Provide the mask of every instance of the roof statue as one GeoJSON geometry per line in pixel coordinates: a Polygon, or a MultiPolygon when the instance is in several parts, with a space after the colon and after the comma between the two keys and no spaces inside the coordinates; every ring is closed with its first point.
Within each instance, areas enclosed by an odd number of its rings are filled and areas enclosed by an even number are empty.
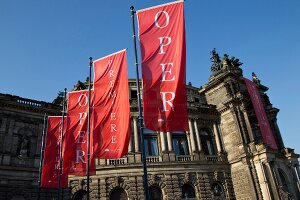
{"type": "Polygon", "coordinates": [[[211,72],[216,73],[214,72],[220,71],[221,67],[220,61],[221,63],[221,61],[219,56],[215,49],[215,48],[211,51],[211,55],[212,55],[210,59],[212,62],[213,63],[211,67],[211,72]]]}
{"type": "Polygon", "coordinates": [[[64,93],[65,92],[59,91],[57,96],[53,101],[52,103],[56,105],[62,105],[64,93]]]}
{"type": "Polygon", "coordinates": [[[252,78],[253,82],[257,84],[258,85],[260,85],[260,80],[254,72],[252,72],[252,78]]]}
{"type": "Polygon", "coordinates": [[[80,81],[79,79],[76,85],[75,85],[72,91],[84,90],[87,89],[86,85],[84,85],[86,84],[80,81]]]}
{"type": "Polygon", "coordinates": [[[223,58],[221,59],[219,55],[214,48],[211,52],[211,57],[210,59],[212,63],[211,68],[212,76],[220,73],[225,71],[229,71],[233,69],[238,69],[243,63],[240,62],[239,59],[238,59],[233,56],[230,59],[228,54],[224,54],[223,58]]]}

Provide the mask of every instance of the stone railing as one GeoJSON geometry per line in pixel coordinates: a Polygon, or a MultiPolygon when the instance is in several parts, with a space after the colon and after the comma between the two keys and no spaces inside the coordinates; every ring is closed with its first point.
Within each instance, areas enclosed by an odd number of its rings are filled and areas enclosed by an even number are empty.
{"type": "Polygon", "coordinates": [[[205,160],[214,162],[223,161],[224,161],[224,160],[223,156],[213,155],[205,155],[205,160]]]}
{"type": "Polygon", "coordinates": [[[11,105],[17,105],[19,104],[24,105],[27,107],[28,107],[47,108],[60,110],[60,106],[54,105],[54,104],[42,101],[35,100],[31,99],[23,98],[18,96],[7,94],[1,94],[0,92],[0,103],[3,103],[11,105]]]}
{"type": "Polygon", "coordinates": [[[159,156],[148,156],[147,158],[146,156],[146,161],[150,163],[160,162],[161,159],[159,159],[159,156]]]}
{"type": "Polygon", "coordinates": [[[193,161],[194,160],[194,156],[192,155],[180,155],[176,156],[176,161],[182,162],[193,161]]]}
{"type": "Polygon", "coordinates": [[[43,105],[39,102],[33,101],[26,99],[17,99],[17,103],[28,105],[37,107],[41,107],[43,105]]]}
{"type": "Polygon", "coordinates": [[[125,158],[121,158],[119,159],[107,159],[107,165],[123,165],[127,163],[127,159],[125,158]]]}
{"type": "MultiPolygon", "coordinates": [[[[226,159],[221,155],[206,155],[203,157],[199,159],[199,156],[195,155],[176,155],[176,157],[173,153],[173,157],[174,155],[176,160],[169,158],[170,159],[163,157],[167,155],[153,156],[147,156],[146,158],[146,162],[149,163],[171,162],[179,162],[181,163],[197,161],[218,162],[226,161],[226,159]]],[[[98,165],[114,166],[121,165],[131,164],[135,163],[138,164],[142,162],[140,154],[133,154],[117,159],[100,159],[98,163],[98,165]]]]}

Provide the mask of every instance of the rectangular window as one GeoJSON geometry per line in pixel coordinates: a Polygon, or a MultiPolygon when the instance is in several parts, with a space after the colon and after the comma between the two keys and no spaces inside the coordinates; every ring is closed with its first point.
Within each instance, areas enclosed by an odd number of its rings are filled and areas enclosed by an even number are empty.
{"type": "Polygon", "coordinates": [[[177,138],[173,138],[173,144],[174,150],[176,155],[189,155],[188,144],[187,139],[183,137],[175,137],[177,138]]]}
{"type": "Polygon", "coordinates": [[[146,156],[156,156],[158,155],[158,151],[157,138],[146,138],[144,139],[145,147],[146,156]]]}

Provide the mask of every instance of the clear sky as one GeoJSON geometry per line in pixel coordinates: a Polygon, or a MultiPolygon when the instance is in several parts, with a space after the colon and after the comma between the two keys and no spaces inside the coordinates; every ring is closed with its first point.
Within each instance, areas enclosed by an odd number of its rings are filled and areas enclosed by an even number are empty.
{"type": "MultiPolygon", "coordinates": [[[[0,93],[14,94],[22,97],[51,102],[56,97],[57,93],[65,88],[71,90],[78,80],[84,81],[88,75],[88,59],[91,55],[95,59],[128,47],[129,78],[135,78],[133,50],[132,30],[129,6],[133,5],[137,10],[164,3],[171,2],[166,0],[85,0],[53,0],[49,1],[43,0],[0,0],[0,93]]],[[[270,88],[267,93],[274,107],[279,108],[278,122],[286,147],[296,148],[296,152],[300,153],[300,101],[299,84],[300,65],[298,60],[300,56],[300,0],[294,0],[285,1],[279,0],[253,0],[249,1],[233,0],[222,1],[198,0],[185,0],[187,55],[187,81],[198,87],[206,83],[210,75],[210,52],[214,47],[221,56],[225,53],[240,59],[245,77],[251,78],[251,72],[255,72],[263,84],[270,88]]]]}

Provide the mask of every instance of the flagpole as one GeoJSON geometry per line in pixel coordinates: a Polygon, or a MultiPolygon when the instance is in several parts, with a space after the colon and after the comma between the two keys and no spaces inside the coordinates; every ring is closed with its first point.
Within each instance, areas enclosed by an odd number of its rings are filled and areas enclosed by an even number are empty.
{"type": "Polygon", "coordinates": [[[140,83],[139,80],[139,72],[138,65],[137,50],[136,39],[135,26],[134,13],[135,15],[134,6],[132,6],[130,7],[131,13],[132,24],[133,34],[134,50],[135,58],[136,78],[137,92],[138,110],[139,114],[138,120],[139,118],[140,136],[141,143],[142,149],[142,160],[144,176],[143,182],[144,184],[144,194],[146,198],[144,199],[148,200],[151,198],[149,198],[148,181],[147,166],[146,159],[146,155],[144,145],[144,129],[142,112],[141,103],[140,83]]]}
{"type": "Polygon", "coordinates": [[[93,63],[92,58],[91,56],[89,59],[89,74],[88,91],[88,118],[87,127],[87,147],[87,200],[91,199],[90,198],[90,164],[90,106],[91,88],[91,75],[92,67],[93,63]]]}
{"type": "Polygon", "coordinates": [[[57,196],[58,200],[60,200],[61,186],[61,182],[62,166],[62,145],[63,139],[64,125],[65,109],[66,92],[67,89],[65,87],[64,91],[63,102],[62,118],[61,123],[62,121],[61,125],[60,140],[59,159],[59,165],[58,182],[58,191],[57,196]]]}
{"type": "Polygon", "coordinates": [[[47,115],[45,112],[44,116],[43,129],[42,136],[41,140],[42,140],[41,147],[40,160],[39,167],[39,171],[38,188],[38,200],[40,199],[41,182],[42,169],[43,165],[44,156],[45,140],[46,131],[47,121],[47,115]]]}

